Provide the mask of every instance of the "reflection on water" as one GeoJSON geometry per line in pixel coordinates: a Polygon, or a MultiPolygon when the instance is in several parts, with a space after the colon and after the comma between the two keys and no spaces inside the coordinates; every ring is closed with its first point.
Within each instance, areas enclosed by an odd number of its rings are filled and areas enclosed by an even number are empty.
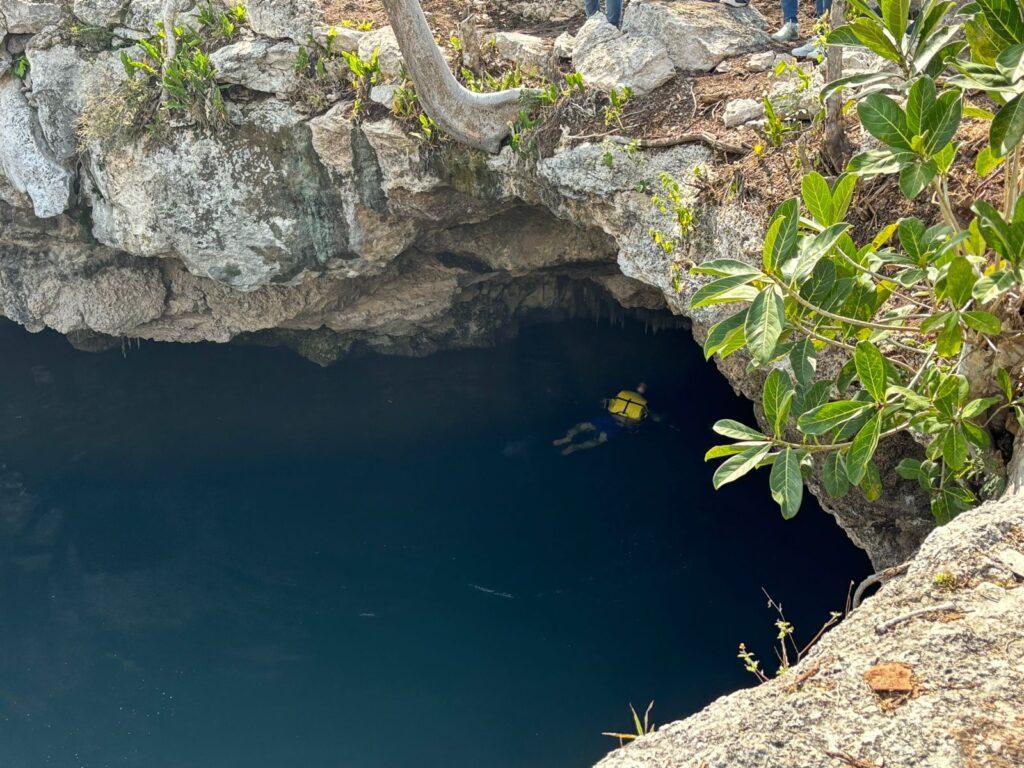
{"type": "Polygon", "coordinates": [[[628,727],[628,705],[655,700],[658,721],[687,714],[745,680],[734,653],[741,639],[768,656],[774,620],[763,606],[762,585],[786,603],[788,618],[810,632],[844,600],[847,582],[864,574],[868,564],[820,510],[808,505],[794,522],[783,524],[768,496],[765,477],[712,495],[704,453],[715,417],[750,417],[686,335],[575,323],[537,328],[495,350],[447,354],[419,360],[366,357],[323,370],[280,350],[148,345],[127,354],[82,355],[52,335],[31,336],[9,324],[0,325],[0,727],[0,765],[154,768],[397,768],[415,764],[453,768],[585,767],[613,745],[599,731],[628,727]],[[562,459],[547,443],[594,412],[596,400],[642,379],[650,383],[652,402],[669,420],[592,451],[562,459]]]}

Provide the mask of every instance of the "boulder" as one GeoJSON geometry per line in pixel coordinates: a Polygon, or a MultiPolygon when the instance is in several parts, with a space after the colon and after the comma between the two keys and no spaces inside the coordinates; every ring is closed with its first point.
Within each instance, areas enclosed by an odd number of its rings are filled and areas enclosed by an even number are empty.
{"type": "MultiPolygon", "coordinates": [[[[313,39],[322,46],[327,46],[330,38],[331,49],[337,51],[356,52],[362,39],[366,33],[355,29],[340,26],[332,27],[319,27],[313,31],[313,39]]],[[[299,41],[303,43],[307,41],[299,41]]]]}
{"type": "MultiPolygon", "coordinates": [[[[0,0],[0,18],[4,19],[4,24],[8,33],[17,34],[33,34],[41,31],[47,27],[59,23],[61,16],[61,3],[54,0],[0,0]]],[[[0,34],[0,40],[5,35],[0,34]]]]}
{"type": "Polygon", "coordinates": [[[589,18],[577,34],[573,54],[573,65],[577,72],[582,75],[587,84],[603,90],[620,89],[628,86],[638,95],[643,95],[652,91],[674,77],[674,67],[664,45],[652,38],[625,34],[607,21],[603,14],[598,13],[589,18]]]}
{"type": "Polygon", "coordinates": [[[318,28],[322,27],[323,14],[320,3],[307,0],[249,0],[245,4],[250,27],[258,36],[280,39],[290,39],[300,44],[305,44],[318,28]]]}
{"type": "Polygon", "coordinates": [[[744,98],[730,101],[726,103],[723,116],[724,125],[729,128],[737,127],[747,123],[764,117],[765,113],[763,102],[755,99],[744,98]]]}
{"type": "Polygon", "coordinates": [[[629,34],[659,41],[667,50],[670,58],[677,69],[685,73],[710,72],[726,58],[767,50],[771,47],[771,40],[765,31],[767,24],[761,14],[752,7],[736,8],[694,0],[671,2],[664,0],[634,0],[626,10],[622,29],[629,34]]]}
{"type": "Polygon", "coordinates": [[[120,23],[127,5],[127,0],[73,0],[72,11],[76,17],[87,24],[104,27],[110,27],[120,23]]]}
{"type": "Polygon", "coordinates": [[[530,19],[545,22],[555,22],[566,21],[580,15],[583,9],[583,4],[577,0],[513,0],[506,4],[507,10],[525,19],[530,19]]]}
{"type": "Polygon", "coordinates": [[[357,51],[361,59],[368,60],[372,57],[374,50],[378,50],[378,61],[381,72],[385,77],[394,78],[400,75],[404,66],[404,61],[396,38],[390,26],[386,26],[365,34],[360,38],[357,51]]]}
{"type": "Polygon", "coordinates": [[[210,57],[210,62],[217,72],[218,81],[240,85],[254,91],[278,94],[285,94],[293,90],[297,83],[295,64],[300,47],[291,41],[275,41],[256,39],[229,44],[213,52],[210,57]]]}
{"type": "Polygon", "coordinates": [[[21,90],[21,82],[13,78],[5,78],[0,83],[0,171],[7,179],[7,183],[17,193],[28,196],[37,217],[46,218],[57,216],[67,208],[71,195],[73,176],[53,154],[40,129],[35,112],[30,106],[21,90]]]}
{"type": "Polygon", "coordinates": [[[552,54],[552,44],[543,38],[519,32],[496,32],[490,36],[498,55],[505,60],[519,65],[522,69],[540,73],[546,69],[552,54]]]}

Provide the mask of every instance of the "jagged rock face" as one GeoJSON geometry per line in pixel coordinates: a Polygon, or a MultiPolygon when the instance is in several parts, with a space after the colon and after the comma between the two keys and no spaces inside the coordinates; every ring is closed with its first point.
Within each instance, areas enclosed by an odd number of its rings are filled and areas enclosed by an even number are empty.
{"type": "Polygon", "coordinates": [[[675,71],[664,44],[646,35],[637,36],[625,34],[607,21],[603,14],[598,13],[589,18],[575,37],[572,56],[574,68],[590,86],[608,91],[630,87],[637,95],[646,95],[674,77],[675,71]]]}
{"type": "Polygon", "coordinates": [[[822,639],[802,663],[777,680],[721,698],[693,717],[672,724],[609,755],[597,768],[659,768],[694,766],[713,768],[821,768],[825,766],[914,766],[918,768],[1013,768],[1024,764],[1024,668],[1020,653],[1024,632],[1024,500],[1015,497],[965,513],[927,538],[904,576],[895,578],[822,639]]]}

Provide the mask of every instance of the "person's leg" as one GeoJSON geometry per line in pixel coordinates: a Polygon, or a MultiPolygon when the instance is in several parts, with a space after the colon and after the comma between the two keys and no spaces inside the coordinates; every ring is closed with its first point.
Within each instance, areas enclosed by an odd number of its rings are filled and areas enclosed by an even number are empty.
{"type": "Polygon", "coordinates": [[[622,0],[606,0],[606,14],[609,22],[617,27],[621,24],[622,0]]]}
{"type": "Polygon", "coordinates": [[[798,24],[798,0],[782,0],[782,4],[783,23],[779,30],[771,35],[772,39],[778,42],[788,42],[797,39],[799,35],[798,24]]]}
{"type": "Polygon", "coordinates": [[[585,11],[587,16],[589,17],[597,13],[600,9],[600,0],[585,0],[585,11]]]}
{"type": "Polygon", "coordinates": [[[585,450],[597,447],[608,441],[608,435],[602,432],[596,437],[586,441],[576,443],[562,450],[562,455],[569,455],[580,450],[585,450]]]}
{"type": "Polygon", "coordinates": [[[831,0],[816,0],[816,17],[820,19],[828,14],[831,8],[831,0]]]}
{"type": "Polygon", "coordinates": [[[564,437],[554,440],[551,444],[557,446],[569,443],[582,432],[596,431],[596,427],[591,422],[584,422],[573,426],[564,437]]]}

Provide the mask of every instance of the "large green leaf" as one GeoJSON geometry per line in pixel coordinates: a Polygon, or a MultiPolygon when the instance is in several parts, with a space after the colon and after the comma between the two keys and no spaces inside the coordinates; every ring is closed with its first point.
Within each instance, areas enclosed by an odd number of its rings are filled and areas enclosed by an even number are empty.
{"type": "Polygon", "coordinates": [[[709,331],[704,346],[705,359],[709,359],[716,353],[720,353],[724,359],[731,353],[745,345],[744,326],[748,311],[747,307],[739,312],[713,326],[709,331]]]}
{"type": "Polygon", "coordinates": [[[1019,44],[1010,47],[1000,53],[996,61],[996,68],[1006,77],[1009,82],[1014,83],[1024,78],[1024,44],[1019,44]]]}
{"type": "Polygon", "coordinates": [[[859,484],[859,486],[866,499],[870,502],[875,501],[882,496],[883,488],[881,478],[877,465],[874,461],[869,461],[864,476],[859,484]]]}
{"type": "Polygon", "coordinates": [[[768,440],[766,436],[760,432],[740,422],[730,419],[724,419],[716,422],[712,428],[714,432],[723,436],[739,440],[746,440],[763,441],[768,440]]]}
{"type": "Polygon", "coordinates": [[[771,445],[762,445],[749,448],[738,454],[727,459],[718,467],[713,476],[713,485],[716,490],[727,484],[740,478],[756,467],[766,456],[771,449],[771,445]]]}
{"type": "Polygon", "coordinates": [[[805,206],[818,223],[826,227],[834,223],[832,216],[832,194],[827,182],[821,174],[816,171],[811,171],[803,177],[801,186],[803,200],[805,206]]]}
{"type": "Polygon", "coordinates": [[[823,468],[823,480],[826,491],[834,498],[842,498],[846,496],[849,490],[849,481],[846,474],[844,458],[838,450],[826,456],[823,468]]]}
{"type": "Polygon", "coordinates": [[[758,291],[755,287],[748,285],[753,276],[750,275],[736,275],[715,280],[696,291],[691,299],[690,308],[694,309],[719,304],[753,300],[758,295],[758,291]]]}
{"type": "Polygon", "coordinates": [[[923,134],[925,129],[925,117],[932,108],[936,101],[936,87],[933,79],[927,76],[923,76],[915,81],[909,92],[906,111],[908,127],[911,133],[919,135],[923,134]]]}
{"type": "Polygon", "coordinates": [[[926,162],[918,161],[905,166],[900,172],[899,183],[901,191],[907,199],[913,200],[928,186],[937,174],[938,170],[934,159],[926,162]]]}
{"type": "Polygon", "coordinates": [[[864,177],[870,177],[885,174],[897,173],[906,165],[916,160],[916,155],[912,152],[904,150],[895,152],[887,149],[885,150],[869,150],[855,155],[848,164],[848,171],[864,177]]]}
{"type": "Polygon", "coordinates": [[[807,435],[816,436],[823,435],[857,418],[872,408],[873,404],[856,401],[836,401],[827,403],[800,416],[797,425],[799,430],[807,435]]]}
{"type": "Polygon", "coordinates": [[[865,129],[878,140],[893,148],[912,151],[912,135],[909,130],[906,114],[892,98],[876,92],[857,104],[858,114],[865,129]]]}
{"type": "Polygon", "coordinates": [[[997,316],[985,311],[976,310],[963,312],[962,316],[966,324],[971,328],[981,333],[988,335],[997,335],[1001,333],[1001,321],[997,316]]]}
{"type": "Polygon", "coordinates": [[[882,17],[886,27],[896,41],[901,41],[905,34],[908,22],[909,8],[910,4],[909,0],[880,0],[880,8],[882,17]]]}
{"type": "Polygon", "coordinates": [[[1004,162],[1005,158],[1000,156],[993,152],[991,146],[985,146],[979,153],[976,158],[975,165],[975,170],[979,177],[984,178],[989,175],[1004,162]]]}
{"type": "Polygon", "coordinates": [[[809,386],[814,377],[817,363],[817,354],[811,339],[804,339],[794,344],[789,354],[790,364],[797,381],[803,387],[809,386]]]}
{"type": "Polygon", "coordinates": [[[768,362],[774,357],[777,344],[785,323],[785,308],[781,294],[777,287],[772,286],[762,290],[752,302],[745,324],[746,344],[756,362],[764,364],[768,362]]]}
{"type": "Polygon", "coordinates": [[[958,256],[951,263],[947,274],[944,294],[953,304],[958,309],[964,306],[972,297],[972,290],[975,284],[977,277],[971,264],[964,256],[958,256]]]}
{"type": "Polygon", "coordinates": [[[769,225],[764,244],[763,253],[763,261],[765,269],[769,272],[774,272],[786,261],[794,255],[797,243],[799,222],[799,200],[794,197],[782,203],[777,209],[769,225]]]}
{"type": "Polygon", "coordinates": [[[929,156],[934,155],[950,142],[958,129],[962,118],[963,99],[961,92],[953,89],[942,94],[924,116],[923,128],[928,132],[925,144],[925,151],[929,156]]]}
{"type": "Polygon", "coordinates": [[[985,15],[985,19],[994,32],[1009,45],[1024,43],[1024,22],[1022,18],[1019,0],[977,0],[985,15]]]}
{"type": "Polygon", "coordinates": [[[775,460],[770,475],[770,486],[773,499],[779,504],[783,517],[788,520],[796,515],[801,504],[803,491],[803,483],[800,467],[800,457],[796,450],[787,447],[775,460]]]}
{"type": "Polygon", "coordinates": [[[780,436],[784,432],[794,394],[794,388],[789,376],[781,370],[776,368],[770,372],[765,381],[762,392],[762,401],[765,417],[776,436],[780,436]]]}
{"type": "Polygon", "coordinates": [[[886,379],[886,367],[884,357],[875,345],[869,341],[865,340],[858,343],[854,353],[854,360],[858,377],[867,392],[875,401],[880,403],[885,401],[887,384],[886,379]]]}
{"type": "Polygon", "coordinates": [[[852,34],[863,45],[887,60],[899,63],[903,61],[903,57],[897,46],[880,25],[873,23],[868,19],[861,19],[856,20],[845,27],[849,33],[836,34],[841,32],[842,28],[835,30],[836,39],[835,43],[831,34],[828,39],[830,44],[839,44],[844,34],[852,34]]]}
{"type": "Polygon", "coordinates": [[[832,189],[832,211],[833,223],[842,221],[846,216],[857,180],[856,174],[842,174],[835,182],[832,189]]]}
{"type": "MultiPolygon", "coordinates": [[[[875,73],[860,73],[855,75],[839,78],[827,84],[821,91],[821,99],[825,100],[846,88],[857,86],[867,86],[876,85],[890,82],[894,77],[892,73],[884,72],[875,73]]],[[[831,35],[828,41],[832,41],[831,35]]]]}
{"type": "Polygon", "coordinates": [[[1020,94],[1002,107],[993,120],[990,130],[990,145],[997,154],[1004,156],[1016,148],[1024,134],[1024,94],[1020,94]]]}
{"type": "Polygon", "coordinates": [[[735,259],[724,258],[706,261],[694,267],[690,271],[695,274],[704,274],[722,277],[739,276],[755,277],[762,274],[759,269],[745,262],[735,259]]]}
{"type": "Polygon", "coordinates": [[[943,459],[948,466],[955,471],[962,469],[966,463],[968,454],[967,438],[960,424],[953,424],[946,431],[942,438],[942,453],[943,459]]]}
{"type": "Polygon", "coordinates": [[[1024,255],[1024,231],[1020,228],[1012,225],[1004,220],[1000,213],[993,206],[983,199],[978,199],[972,206],[972,210],[979,216],[979,225],[986,242],[1001,256],[1015,265],[1019,263],[1024,255]]]}
{"type": "Polygon", "coordinates": [[[855,485],[859,484],[864,477],[867,467],[877,448],[881,431],[881,414],[876,414],[867,421],[854,438],[846,458],[846,469],[849,480],[855,485]]]}

